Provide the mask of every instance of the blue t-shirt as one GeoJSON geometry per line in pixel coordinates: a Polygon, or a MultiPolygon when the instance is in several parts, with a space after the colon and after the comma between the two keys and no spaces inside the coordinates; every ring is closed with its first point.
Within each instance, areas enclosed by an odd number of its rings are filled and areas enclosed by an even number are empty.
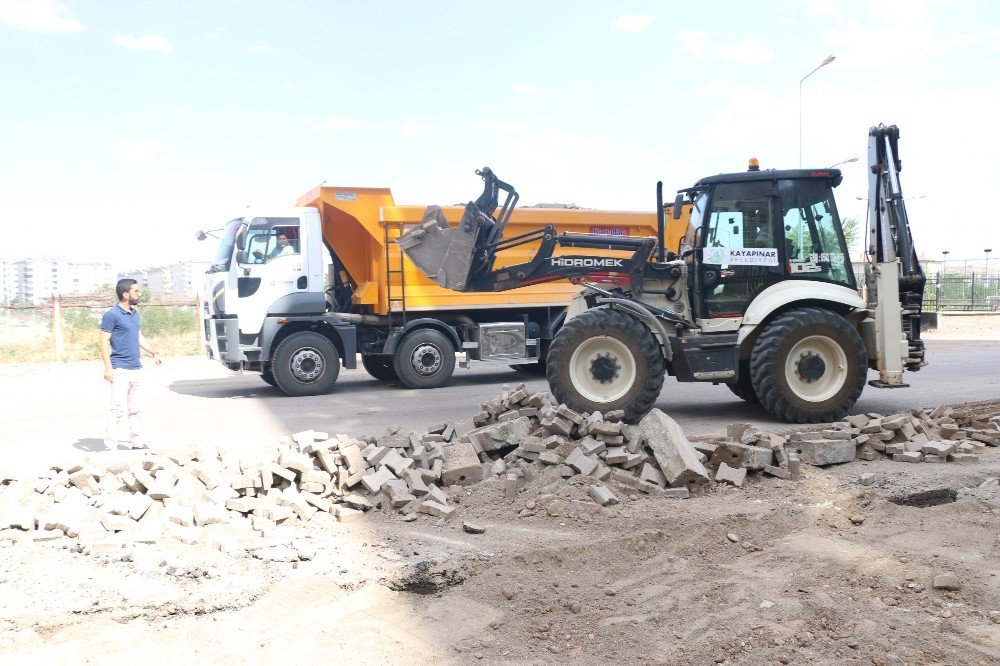
{"type": "Polygon", "coordinates": [[[116,305],[105,312],[102,319],[101,330],[111,334],[110,342],[111,346],[111,362],[114,369],[141,369],[139,340],[140,320],[138,312],[132,307],[127,314],[120,306],[116,305]]]}

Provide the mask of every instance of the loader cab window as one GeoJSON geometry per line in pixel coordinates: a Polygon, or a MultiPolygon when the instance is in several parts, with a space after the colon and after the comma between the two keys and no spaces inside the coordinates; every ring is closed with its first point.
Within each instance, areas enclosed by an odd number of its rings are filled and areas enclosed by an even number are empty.
{"type": "Polygon", "coordinates": [[[782,180],[779,185],[784,213],[783,227],[787,274],[793,278],[830,281],[854,288],[856,287],[841,223],[829,183],[821,180],[782,180]]]}
{"type": "Polygon", "coordinates": [[[248,263],[267,263],[285,257],[299,254],[300,230],[298,218],[253,218],[247,232],[248,241],[246,245],[246,255],[248,263]]]}
{"type": "Polygon", "coordinates": [[[777,241],[776,226],[780,216],[777,210],[778,199],[768,194],[773,191],[773,181],[740,183],[720,183],[711,194],[708,210],[703,222],[700,241],[702,250],[699,271],[701,299],[704,317],[740,317],[756,295],[782,278],[777,241]]]}

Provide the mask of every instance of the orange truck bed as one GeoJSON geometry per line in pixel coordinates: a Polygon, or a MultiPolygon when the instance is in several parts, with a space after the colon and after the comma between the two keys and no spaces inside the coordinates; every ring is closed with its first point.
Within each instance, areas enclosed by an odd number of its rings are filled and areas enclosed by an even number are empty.
{"type": "MultiPolygon", "coordinates": [[[[396,205],[389,188],[356,188],[319,185],[298,198],[296,206],[316,207],[321,215],[324,239],[337,255],[355,288],[353,299],[359,310],[381,315],[402,310],[403,284],[407,311],[429,311],[567,305],[579,288],[567,281],[550,282],[502,292],[457,292],[439,287],[403,257],[394,239],[421,222],[426,206],[396,205]]],[[[657,227],[656,212],[631,212],[552,208],[517,208],[504,232],[507,238],[552,224],[560,232],[656,237],[657,227]]],[[[686,207],[681,219],[675,220],[668,213],[665,240],[666,249],[676,250],[688,223],[689,211],[686,207]]],[[[516,247],[497,256],[496,268],[526,261],[538,250],[538,243],[516,247]]],[[[463,206],[442,207],[449,224],[455,224],[462,218],[463,206]]],[[[623,256],[620,252],[592,250],[594,255],[623,256]]],[[[555,256],[573,251],[557,248],[555,256]]]]}

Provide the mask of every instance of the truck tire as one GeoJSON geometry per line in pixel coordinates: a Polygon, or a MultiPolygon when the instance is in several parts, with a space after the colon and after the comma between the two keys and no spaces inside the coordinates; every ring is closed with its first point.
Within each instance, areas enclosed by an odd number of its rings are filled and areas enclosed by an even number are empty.
{"type": "Polygon", "coordinates": [[[830,311],[816,307],[804,307],[785,312],[769,324],[755,343],[750,360],[750,370],[754,389],[765,409],[778,418],[790,423],[811,423],[830,422],[842,418],[860,397],[866,381],[868,365],[866,348],[858,332],[842,317],[830,311]]]}
{"type": "Polygon", "coordinates": [[[739,365],[737,381],[726,385],[735,395],[750,404],[757,404],[759,400],[754,390],[751,378],[748,360],[740,360],[739,365]]]}
{"type": "Polygon", "coordinates": [[[271,368],[278,387],[287,394],[293,396],[319,395],[331,390],[339,374],[340,358],[337,349],[330,340],[321,334],[309,331],[301,331],[290,335],[279,343],[274,353],[271,368]]]}
{"type": "Polygon", "coordinates": [[[650,332],[633,317],[612,309],[599,309],[588,311],[572,319],[563,326],[553,340],[547,356],[547,376],[552,393],[559,402],[581,412],[624,410],[626,422],[635,423],[648,413],[661,391],[664,379],[664,361],[661,349],[650,332]]]}
{"type": "Polygon", "coordinates": [[[362,363],[366,371],[374,378],[381,381],[394,381],[399,379],[394,366],[393,356],[386,354],[362,354],[362,363]]]}
{"type": "Polygon", "coordinates": [[[436,388],[445,384],[453,374],[456,362],[455,351],[451,341],[442,333],[434,329],[422,328],[411,332],[404,337],[397,347],[394,356],[394,368],[399,380],[408,387],[416,389],[436,388]]]}
{"type": "Polygon", "coordinates": [[[277,386],[276,380],[270,367],[265,367],[261,372],[260,376],[263,381],[271,386],[277,386]]]}

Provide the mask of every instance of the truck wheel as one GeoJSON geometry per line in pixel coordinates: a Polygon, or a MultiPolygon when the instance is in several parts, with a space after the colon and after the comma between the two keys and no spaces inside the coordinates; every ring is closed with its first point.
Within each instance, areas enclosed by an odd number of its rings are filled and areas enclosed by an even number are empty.
{"type": "Polygon", "coordinates": [[[750,362],[753,387],[763,406],[776,417],[790,423],[814,423],[835,421],[844,416],[861,395],[867,376],[867,354],[863,341],[857,332],[843,317],[822,308],[806,307],[786,312],[770,323],[755,343],[750,362]]]}
{"type": "Polygon", "coordinates": [[[393,364],[393,359],[392,355],[368,355],[362,354],[362,363],[367,372],[374,378],[381,381],[393,381],[399,379],[393,364]]]}
{"type": "Polygon", "coordinates": [[[749,366],[749,361],[742,359],[739,363],[739,372],[737,382],[726,385],[736,396],[749,403],[754,404],[760,402],[754,390],[752,383],[749,366]]]}
{"type": "Polygon", "coordinates": [[[608,411],[621,409],[625,411],[625,421],[635,423],[650,410],[661,391],[664,379],[664,360],[659,346],[647,329],[634,318],[615,310],[598,309],[586,312],[572,319],[563,326],[553,340],[547,356],[547,375],[551,391],[558,401],[577,411],[608,411]]]}
{"type": "Polygon", "coordinates": [[[331,341],[321,334],[309,331],[302,331],[290,335],[279,344],[275,351],[271,367],[277,386],[289,395],[296,396],[316,395],[328,392],[334,384],[339,374],[340,362],[338,351],[331,341]]]}
{"type": "Polygon", "coordinates": [[[265,367],[261,372],[261,379],[266,383],[272,386],[277,386],[276,380],[270,367],[265,367]]]}
{"type": "Polygon", "coordinates": [[[396,349],[394,356],[394,368],[399,380],[409,387],[417,389],[436,388],[444,385],[453,374],[456,360],[454,348],[451,341],[440,331],[425,328],[416,330],[406,335],[396,349]]]}

